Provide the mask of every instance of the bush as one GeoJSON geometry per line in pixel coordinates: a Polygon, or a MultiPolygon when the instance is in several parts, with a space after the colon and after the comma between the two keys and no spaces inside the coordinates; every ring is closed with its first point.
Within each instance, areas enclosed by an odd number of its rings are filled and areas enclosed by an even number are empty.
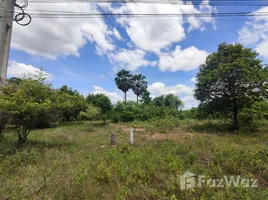
{"type": "Polygon", "coordinates": [[[127,102],[118,102],[115,106],[112,113],[112,121],[116,123],[119,122],[130,122],[135,120],[140,121],[146,121],[152,119],[162,119],[172,117],[181,119],[179,111],[175,109],[171,109],[168,107],[160,106],[156,106],[152,104],[147,105],[143,104],[139,105],[134,102],[129,101],[127,102]]]}

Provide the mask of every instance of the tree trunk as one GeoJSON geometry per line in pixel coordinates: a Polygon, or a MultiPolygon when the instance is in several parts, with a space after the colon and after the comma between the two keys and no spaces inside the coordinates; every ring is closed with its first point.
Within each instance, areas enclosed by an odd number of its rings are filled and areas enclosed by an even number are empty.
{"type": "Polygon", "coordinates": [[[237,102],[236,99],[233,101],[233,130],[238,130],[239,129],[238,114],[237,102]]]}
{"type": "Polygon", "coordinates": [[[126,91],[125,94],[125,103],[127,100],[126,91]]]}
{"type": "Polygon", "coordinates": [[[137,96],[137,105],[138,103],[138,94],[137,96]]]}
{"type": "Polygon", "coordinates": [[[27,139],[28,136],[31,130],[24,127],[23,126],[21,130],[18,129],[17,131],[18,133],[18,141],[19,145],[22,145],[26,143],[27,139]]]}

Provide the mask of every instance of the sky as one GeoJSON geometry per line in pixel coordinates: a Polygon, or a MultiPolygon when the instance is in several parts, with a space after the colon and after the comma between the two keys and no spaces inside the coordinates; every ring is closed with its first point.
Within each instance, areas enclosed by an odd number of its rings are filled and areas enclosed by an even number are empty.
{"type": "MultiPolygon", "coordinates": [[[[259,57],[264,63],[268,63],[268,16],[234,17],[212,17],[212,13],[237,12],[268,12],[268,6],[245,5],[242,3],[235,6],[217,5],[212,1],[205,0],[199,4],[185,5],[185,1],[178,1],[177,5],[163,4],[130,3],[126,4],[97,3],[75,3],[71,0],[67,3],[36,3],[37,1],[43,2],[47,0],[29,0],[29,4],[25,11],[33,15],[44,12],[48,10],[52,13],[67,12],[138,14],[181,14],[175,17],[155,17],[129,18],[124,17],[110,18],[97,17],[93,18],[33,18],[31,25],[23,27],[14,23],[12,35],[11,46],[7,77],[21,77],[25,74],[38,72],[42,66],[45,71],[49,82],[55,88],[67,85],[85,95],[92,93],[104,93],[115,103],[123,100],[123,92],[117,89],[114,79],[118,71],[122,69],[128,70],[134,74],[141,73],[146,76],[148,83],[148,89],[152,97],[163,95],[170,93],[177,95],[184,103],[184,109],[189,109],[197,106],[199,102],[194,99],[193,92],[196,82],[195,78],[199,70],[199,66],[204,63],[207,56],[216,51],[219,44],[223,42],[230,43],[241,43],[259,53],[259,57]],[[208,17],[187,16],[190,12],[195,14],[208,13],[208,17]]],[[[127,94],[129,99],[137,99],[131,90],[127,94]]]]}

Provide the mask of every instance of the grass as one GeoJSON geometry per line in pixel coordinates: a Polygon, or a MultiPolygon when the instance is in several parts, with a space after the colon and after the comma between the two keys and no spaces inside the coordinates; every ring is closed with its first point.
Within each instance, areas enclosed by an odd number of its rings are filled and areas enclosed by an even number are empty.
{"type": "Polygon", "coordinates": [[[16,147],[16,137],[11,130],[6,132],[4,140],[1,144],[0,151],[1,160],[0,167],[0,199],[115,199],[245,199],[268,199],[268,143],[267,124],[263,124],[261,131],[252,135],[233,134],[229,132],[228,125],[218,121],[206,121],[200,122],[185,120],[160,130],[153,123],[135,122],[128,124],[110,124],[105,126],[95,121],[89,128],[88,123],[68,124],[51,129],[35,130],[30,134],[28,143],[22,147],[16,147]],[[212,188],[208,186],[187,190],[180,190],[180,176],[187,171],[213,178],[221,178],[225,175],[239,175],[244,178],[253,179],[257,177],[259,188],[234,187],[212,188]],[[135,145],[129,145],[129,135],[128,130],[130,126],[141,128],[134,132],[135,145]],[[112,132],[116,133],[116,145],[110,146],[110,137],[112,132]]]}

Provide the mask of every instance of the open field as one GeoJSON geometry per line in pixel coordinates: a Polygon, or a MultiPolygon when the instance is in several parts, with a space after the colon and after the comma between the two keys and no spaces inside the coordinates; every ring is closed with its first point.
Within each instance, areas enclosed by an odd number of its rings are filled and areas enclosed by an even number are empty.
{"type": "Polygon", "coordinates": [[[149,123],[134,122],[130,124],[114,124],[104,125],[96,122],[89,127],[88,123],[67,124],[54,128],[34,131],[30,134],[28,143],[22,147],[16,148],[16,134],[11,130],[6,131],[4,140],[1,144],[0,183],[0,199],[142,199],[268,199],[268,125],[264,123],[261,131],[250,136],[231,133],[228,132],[228,127],[215,121],[198,122],[194,121],[182,121],[178,127],[160,131],[149,123]],[[200,188],[185,190],[180,189],[180,176],[187,171],[212,178],[221,178],[225,175],[234,175],[249,179],[258,179],[258,188],[234,187],[213,188],[204,185],[200,188]],[[129,126],[135,127],[134,136],[135,142],[133,146],[129,145],[129,126]],[[110,145],[110,138],[112,132],[116,132],[116,145],[110,145]]]}

